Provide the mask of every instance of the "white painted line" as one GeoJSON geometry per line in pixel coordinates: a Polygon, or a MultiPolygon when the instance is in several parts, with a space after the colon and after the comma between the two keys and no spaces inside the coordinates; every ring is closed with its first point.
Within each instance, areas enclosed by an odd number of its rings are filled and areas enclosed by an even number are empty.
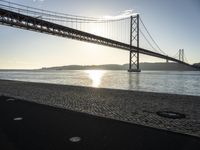
{"type": "Polygon", "coordinates": [[[16,121],[20,121],[24,119],[21,117],[17,117],[12,120],[16,121]]]}
{"type": "Polygon", "coordinates": [[[68,141],[75,143],[80,142],[81,141],[81,137],[72,137],[68,139],[70,140],[68,141]]]}
{"type": "Polygon", "coordinates": [[[9,98],[5,101],[9,102],[7,101],[14,101],[16,100],[12,98],[9,98]]]}

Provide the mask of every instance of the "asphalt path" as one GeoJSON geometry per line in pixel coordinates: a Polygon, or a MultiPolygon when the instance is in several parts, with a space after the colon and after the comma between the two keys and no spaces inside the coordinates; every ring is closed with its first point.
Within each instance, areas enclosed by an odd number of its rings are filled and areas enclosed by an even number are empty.
{"type": "Polygon", "coordinates": [[[83,113],[73,111],[30,102],[4,96],[0,96],[0,150],[200,150],[200,138],[183,134],[147,127],[130,123],[99,117],[83,113]]]}

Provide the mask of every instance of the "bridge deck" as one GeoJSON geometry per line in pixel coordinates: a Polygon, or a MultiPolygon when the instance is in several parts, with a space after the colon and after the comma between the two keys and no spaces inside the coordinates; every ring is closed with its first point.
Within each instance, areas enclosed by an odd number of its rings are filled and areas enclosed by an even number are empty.
{"type": "Polygon", "coordinates": [[[74,39],[87,42],[98,44],[111,47],[118,48],[124,50],[137,52],[139,49],[139,53],[147,55],[164,59],[172,61],[193,67],[193,66],[189,64],[176,59],[165,55],[150,51],[150,50],[134,47],[136,46],[131,46],[128,44],[117,41],[92,34],[81,31],[67,27],[57,24],[50,22],[37,18],[30,16],[29,16],[15,12],[0,8],[0,24],[6,25],[14,27],[21,28],[26,30],[30,30],[38,32],[50,34],[63,37],[74,39]]]}

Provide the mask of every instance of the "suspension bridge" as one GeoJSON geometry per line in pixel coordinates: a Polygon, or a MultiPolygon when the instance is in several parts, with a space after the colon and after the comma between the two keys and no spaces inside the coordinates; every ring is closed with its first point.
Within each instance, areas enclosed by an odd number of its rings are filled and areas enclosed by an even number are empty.
{"type": "Polygon", "coordinates": [[[129,72],[140,72],[139,62],[140,56],[138,55],[142,54],[159,58],[179,63],[187,66],[194,67],[185,60],[187,60],[184,54],[184,50],[179,50],[175,56],[168,56],[158,45],[153,38],[139,15],[137,14],[125,17],[105,17],[97,18],[72,15],[50,11],[31,7],[11,2],[0,0],[0,24],[17,28],[39,32],[72,39],[111,47],[120,49],[125,50],[129,52],[129,72]],[[145,45],[141,42],[141,37],[151,48],[143,48],[141,45],[145,45]],[[146,37],[145,32],[147,35],[146,37]],[[147,39],[150,38],[150,40],[147,39]]]}

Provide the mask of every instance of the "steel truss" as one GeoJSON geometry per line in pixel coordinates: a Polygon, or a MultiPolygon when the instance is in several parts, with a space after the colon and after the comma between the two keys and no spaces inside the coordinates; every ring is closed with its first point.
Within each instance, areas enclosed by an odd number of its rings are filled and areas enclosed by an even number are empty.
{"type": "Polygon", "coordinates": [[[134,17],[132,16],[130,17],[130,50],[129,65],[129,70],[127,71],[132,72],[139,72],[141,71],[139,67],[139,15],[137,14],[138,15],[134,17]],[[137,47],[135,51],[134,52],[131,48],[132,47],[134,42],[135,42],[137,47]]]}

